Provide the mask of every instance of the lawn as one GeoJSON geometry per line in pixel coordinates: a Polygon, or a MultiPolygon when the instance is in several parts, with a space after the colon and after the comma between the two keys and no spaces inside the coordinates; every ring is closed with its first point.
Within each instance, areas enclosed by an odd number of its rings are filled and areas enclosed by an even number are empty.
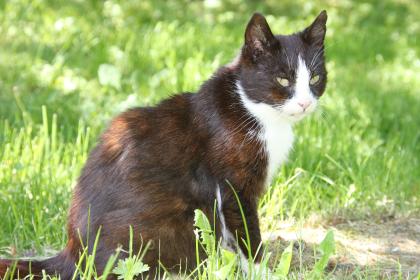
{"type": "MultiPolygon", "coordinates": [[[[290,33],[301,29],[310,23],[320,10],[326,9],[329,16],[326,44],[327,68],[329,72],[329,82],[318,112],[296,126],[297,141],[287,164],[283,166],[260,204],[261,226],[269,241],[273,235],[283,240],[285,225],[290,225],[289,231],[332,228],[345,237],[337,241],[337,251],[347,252],[344,239],[356,241],[377,238],[388,244],[396,232],[385,233],[381,225],[390,224],[397,228],[407,224],[410,232],[402,237],[407,239],[412,257],[406,264],[403,256],[395,261],[396,276],[391,273],[387,277],[413,277],[420,269],[420,235],[420,60],[420,6],[416,0],[392,1],[263,1],[110,1],[84,1],[8,0],[0,3],[0,256],[49,255],[63,247],[66,242],[66,216],[72,189],[90,150],[111,118],[130,107],[154,104],[177,92],[194,91],[220,66],[232,60],[242,44],[245,25],[254,11],[265,13],[274,33],[290,33]],[[357,230],[362,223],[371,230],[357,230]]],[[[383,276],[379,259],[374,257],[370,263],[353,262],[350,274],[326,272],[325,277],[333,278],[348,277],[366,278],[383,276]]],[[[301,263],[292,268],[290,277],[296,278],[312,269],[301,263]]],[[[282,252],[272,249],[274,259],[282,252]]],[[[315,231],[323,237],[325,231],[315,231]]],[[[272,248],[276,242],[267,241],[272,248]]]]}

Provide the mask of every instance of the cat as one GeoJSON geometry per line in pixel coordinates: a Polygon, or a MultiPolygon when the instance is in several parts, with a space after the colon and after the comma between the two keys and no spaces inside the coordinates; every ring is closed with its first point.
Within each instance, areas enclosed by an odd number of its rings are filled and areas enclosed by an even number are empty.
{"type": "MultiPolygon", "coordinates": [[[[133,232],[133,247],[135,252],[145,245],[150,245],[142,261],[150,266],[150,277],[156,277],[160,262],[167,270],[176,272],[180,269],[193,269],[197,266],[194,227],[194,209],[201,209],[215,226],[216,235],[222,246],[238,252],[244,259],[249,253],[244,243],[236,240],[245,239],[245,227],[234,192],[237,194],[245,216],[250,239],[250,251],[258,264],[262,255],[257,203],[281,163],[285,161],[293,143],[292,125],[316,109],[318,101],[325,91],[327,79],[324,57],[324,44],[327,16],[323,10],[310,26],[299,32],[289,35],[274,35],[263,15],[255,13],[247,24],[244,43],[238,56],[233,62],[218,69],[212,77],[203,84],[197,93],[184,93],[168,98],[155,106],[130,109],[115,118],[100,138],[99,143],[91,152],[74,191],[68,218],[68,242],[64,250],[54,257],[39,261],[18,260],[17,265],[21,278],[30,272],[35,273],[35,279],[40,278],[43,269],[49,275],[60,275],[61,279],[71,279],[83,244],[92,249],[96,234],[101,233],[96,249],[95,263],[98,274],[102,273],[108,259],[119,246],[128,250],[131,225],[133,232]]],[[[0,277],[4,275],[13,260],[0,260],[0,277]]],[[[205,258],[204,251],[200,250],[200,259],[205,258]]],[[[118,257],[123,258],[127,256],[123,251],[118,257]]]]}

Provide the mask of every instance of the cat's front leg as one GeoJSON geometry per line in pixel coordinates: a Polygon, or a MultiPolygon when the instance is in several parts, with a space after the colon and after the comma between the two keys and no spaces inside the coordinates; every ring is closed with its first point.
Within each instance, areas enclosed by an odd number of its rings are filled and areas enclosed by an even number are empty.
{"type": "Polygon", "coordinates": [[[262,245],[257,208],[257,202],[246,198],[241,193],[237,193],[238,199],[235,196],[232,190],[228,189],[223,192],[218,187],[217,192],[217,211],[219,219],[222,239],[222,246],[226,247],[229,249],[237,251],[240,257],[242,269],[247,273],[249,272],[248,265],[249,256],[258,264],[261,260],[262,254],[262,245]],[[242,208],[243,215],[242,216],[241,209],[242,208]]]}

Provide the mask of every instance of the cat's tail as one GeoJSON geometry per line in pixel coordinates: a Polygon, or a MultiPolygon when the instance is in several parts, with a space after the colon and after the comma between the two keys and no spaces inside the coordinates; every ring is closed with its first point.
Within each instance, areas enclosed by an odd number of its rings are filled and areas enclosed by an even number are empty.
{"type": "Polygon", "coordinates": [[[51,258],[43,260],[20,260],[0,259],[0,279],[22,279],[30,275],[34,278],[30,279],[42,279],[44,274],[50,276],[59,275],[60,279],[64,280],[71,279],[75,269],[75,265],[68,251],[64,250],[59,254],[51,258]]]}
{"type": "Polygon", "coordinates": [[[48,260],[39,261],[27,260],[8,260],[0,259],[0,279],[22,279],[30,275],[34,275],[34,279],[41,279],[43,269],[47,274],[46,269],[49,265],[48,260]]]}

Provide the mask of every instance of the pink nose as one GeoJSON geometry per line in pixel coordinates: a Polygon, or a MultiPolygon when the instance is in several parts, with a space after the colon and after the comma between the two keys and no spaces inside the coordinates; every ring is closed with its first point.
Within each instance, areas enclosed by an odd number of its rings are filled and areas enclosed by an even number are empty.
{"type": "Polygon", "coordinates": [[[311,101],[300,101],[299,100],[298,105],[302,107],[304,111],[311,105],[311,101]]]}

